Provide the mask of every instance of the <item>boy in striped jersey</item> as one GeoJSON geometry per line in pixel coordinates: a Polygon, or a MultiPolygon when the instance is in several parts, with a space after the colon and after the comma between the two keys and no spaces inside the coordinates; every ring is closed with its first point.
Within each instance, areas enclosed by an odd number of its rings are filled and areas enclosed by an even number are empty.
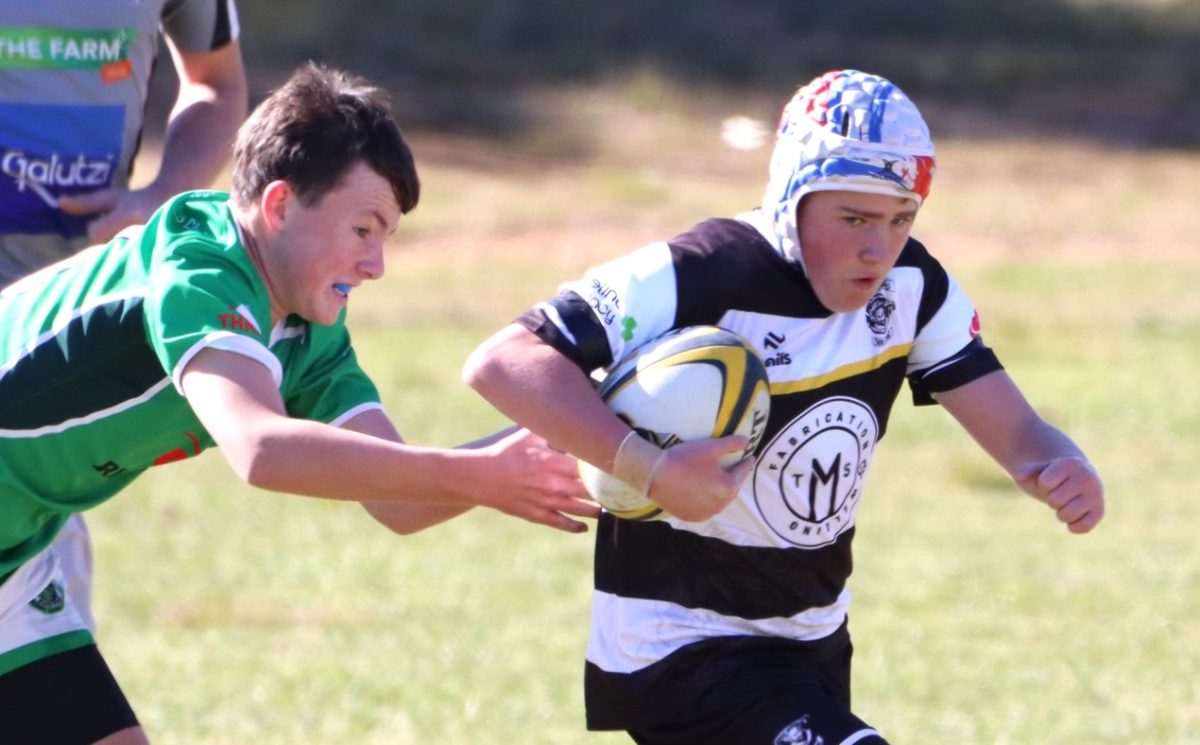
{"type": "Polygon", "coordinates": [[[762,205],[733,219],[710,219],[677,236],[601,265],[485,342],[466,364],[465,379],[503,412],[559,447],[646,491],[671,516],[659,522],[620,521],[604,513],[597,532],[592,624],[585,675],[588,727],[626,730],[640,745],[755,745],[883,743],[883,735],[852,713],[850,696],[851,643],[847,625],[851,547],[866,472],[905,379],[917,404],[941,403],[1025,491],[1050,505],[1073,533],[1089,532],[1103,515],[1103,489],[1094,469],[1071,439],[1037,415],[981,338],[978,316],[963,291],[909,231],[931,185],[935,152],[925,123],[913,103],[888,80],[854,70],[828,72],[800,89],[783,112],[762,205]],[[632,433],[597,397],[589,374],[613,367],[644,342],[674,328],[711,323],[738,333],[755,345],[767,364],[773,402],[766,432],[755,456],[726,471],[719,458],[746,445],[740,437],[684,443],[663,451],[632,433]]]}

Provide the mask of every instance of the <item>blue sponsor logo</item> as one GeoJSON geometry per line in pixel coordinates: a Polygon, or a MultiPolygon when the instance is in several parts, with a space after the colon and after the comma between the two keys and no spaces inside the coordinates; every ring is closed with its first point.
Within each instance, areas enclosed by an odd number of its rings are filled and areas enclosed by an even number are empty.
{"type": "Polygon", "coordinates": [[[124,125],[124,106],[76,106],[0,103],[0,233],[62,234],[65,238],[83,235],[91,216],[74,217],[61,212],[58,196],[89,192],[111,186],[118,166],[124,125]]]}

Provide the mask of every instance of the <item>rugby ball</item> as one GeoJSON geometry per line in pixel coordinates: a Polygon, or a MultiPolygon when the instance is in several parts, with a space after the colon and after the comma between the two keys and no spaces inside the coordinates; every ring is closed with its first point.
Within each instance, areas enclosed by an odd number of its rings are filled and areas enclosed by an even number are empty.
{"type": "MultiPolygon", "coordinates": [[[[770,408],[770,393],[765,365],[754,349],[738,334],[713,326],[693,326],[673,330],[642,345],[631,356],[617,365],[601,382],[598,392],[604,403],[642,437],[665,449],[684,441],[739,434],[750,438],[744,453],[729,457],[728,466],[752,454],[762,438],[770,408]]],[[[631,520],[650,520],[665,517],[662,508],[633,487],[586,462],[580,461],[581,480],[592,497],[614,516],[631,520]]]]}

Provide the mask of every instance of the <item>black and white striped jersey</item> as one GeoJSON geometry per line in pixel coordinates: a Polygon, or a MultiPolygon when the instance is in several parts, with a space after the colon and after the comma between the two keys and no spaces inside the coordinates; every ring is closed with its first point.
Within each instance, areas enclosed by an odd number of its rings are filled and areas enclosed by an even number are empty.
{"type": "Polygon", "coordinates": [[[731,219],[710,219],[669,241],[652,244],[588,271],[582,279],[565,285],[559,296],[528,311],[519,321],[589,372],[614,365],[643,343],[673,328],[709,323],[734,331],[752,343],[767,364],[772,398],[771,412],[753,475],[730,506],[709,521],[694,523],[672,517],[656,522],[619,521],[605,514],[598,529],[591,636],[588,644],[589,722],[623,726],[618,713],[603,710],[621,705],[593,690],[627,687],[635,697],[639,672],[689,645],[719,637],[773,637],[804,642],[827,638],[844,624],[851,595],[845,586],[852,569],[851,544],[867,471],[905,377],[918,404],[933,403],[932,394],[961,385],[1001,367],[993,352],[981,342],[976,311],[959,287],[918,241],[910,240],[877,294],[860,311],[832,313],[820,304],[801,268],[785,260],[767,239],[760,215],[756,211],[731,219]]]}

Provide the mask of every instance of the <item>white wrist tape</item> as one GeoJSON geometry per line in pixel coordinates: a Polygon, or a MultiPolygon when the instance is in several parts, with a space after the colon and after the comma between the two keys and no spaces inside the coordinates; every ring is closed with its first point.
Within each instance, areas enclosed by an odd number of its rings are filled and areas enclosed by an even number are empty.
{"type": "Polygon", "coordinates": [[[648,494],[655,472],[665,456],[665,451],[643,438],[632,430],[621,443],[614,458],[612,475],[639,490],[643,495],[648,494]]]}

